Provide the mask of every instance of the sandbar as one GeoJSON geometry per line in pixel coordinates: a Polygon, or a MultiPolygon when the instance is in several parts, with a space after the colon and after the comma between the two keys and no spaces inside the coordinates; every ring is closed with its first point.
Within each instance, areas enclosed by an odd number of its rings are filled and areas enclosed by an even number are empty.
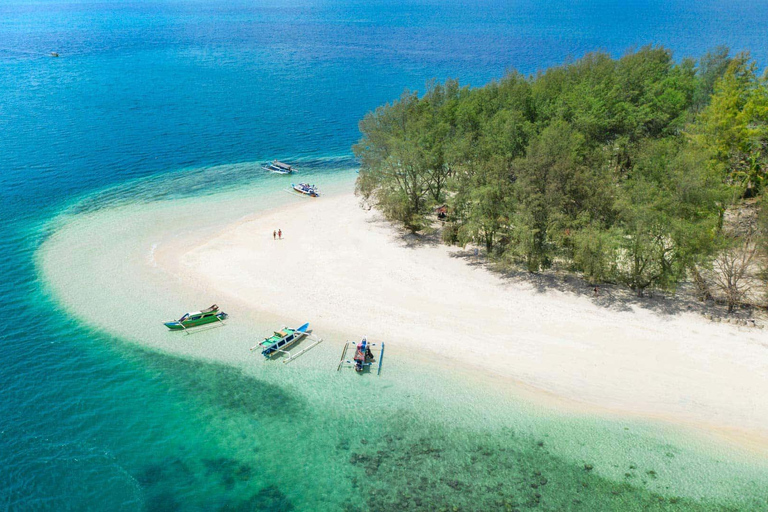
{"type": "Polygon", "coordinates": [[[471,252],[441,244],[417,241],[384,221],[378,211],[363,206],[351,192],[297,202],[238,220],[219,230],[165,241],[154,255],[154,263],[183,281],[211,290],[223,302],[228,298],[262,313],[287,318],[312,320],[314,328],[387,341],[394,357],[424,359],[435,357],[460,370],[491,375],[500,386],[522,386],[582,407],[654,419],[668,420],[729,436],[759,452],[768,453],[768,334],[761,329],[714,323],[695,312],[666,313],[635,305],[616,308],[586,296],[501,276],[477,261],[471,252]],[[283,240],[273,240],[273,230],[281,228],[283,240]]]}

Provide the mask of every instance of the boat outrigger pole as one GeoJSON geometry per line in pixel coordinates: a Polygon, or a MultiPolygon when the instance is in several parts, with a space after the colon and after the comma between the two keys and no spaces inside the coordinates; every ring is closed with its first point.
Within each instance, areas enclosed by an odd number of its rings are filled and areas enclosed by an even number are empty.
{"type": "Polygon", "coordinates": [[[306,336],[314,341],[314,343],[294,354],[286,351],[281,351],[289,356],[283,360],[283,364],[287,364],[305,353],[319,344],[324,340],[318,337],[311,333],[306,336]]]}
{"type": "Polygon", "coordinates": [[[309,322],[296,329],[284,327],[279,331],[275,331],[273,335],[265,339],[251,348],[250,350],[262,349],[262,355],[269,358],[279,353],[289,356],[283,360],[284,364],[293,360],[321,343],[323,340],[309,331],[309,322]],[[292,353],[287,349],[305,337],[315,342],[296,353],[292,353]]]}
{"type": "Polygon", "coordinates": [[[341,367],[344,362],[344,360],[349,343],[349,341],[347,341],[342,352],[340,360],[337,368],[337,372],[339,371],[341,367]]]}
{"type": "Polygon", "coordinates": [[[379,357],[379,362],[377,371],[377,375],[381,375],[380,374],[383,362],[384,351],[385,345],[383,341],[381,344],[381,349],[379,357]]]}
{"type": "Polygon", "coordinates": [[[380,349],[378,356],[377,375],[380,375],[383,363],[384,347],[384,343],[376,344],[368,342],[365,336],[359,343],[355,344],[348,341],[345,345],[341,355],[341,358],[337,367],[337,372],[343,367],[353,367],[357,373],[362,373],[375,364],[376,359],[371,349],[373,347],[379,347],[380,349]],[[351,343],[355,354],[351,360],[346,360],[346,353],[351,343]]]}

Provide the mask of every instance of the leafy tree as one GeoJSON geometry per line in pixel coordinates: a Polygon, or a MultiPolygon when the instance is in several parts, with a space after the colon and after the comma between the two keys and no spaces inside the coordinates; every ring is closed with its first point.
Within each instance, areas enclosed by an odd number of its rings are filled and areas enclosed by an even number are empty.
{"type": "Polygon", "coordinates": [[[618,226],[624,234],[617,271],[618,278],[642,295],[645,289],[651,286],[672,287],[698,259],[711,253],[718,220],[717,214],[724,196],[724,189],[708,170],[703,159],[680,149],[680,140],[647,141],[637,156],[637,162],[621,190],[618,208],[620,212],[618,226]]]}
{"type": "Polygon", "coordinates": [[[604,229],[600,224],[588,226],[574,233],[572,238],[573,250],[573,260],[576,268],[582,270],[586,278],[594,282],[608,281],[614,279],[617,274],[617,263],[619,255],[619,248],[622,241],[621,232],[616,229],[604,229]]]}
{"type": "Polygon", "coordinates": [[[731,60],[725,73],[716,83],[715,92],[709,104],[691,130],[695,139],[702,149],[709,151],[712,155],[711,165],[722,172],[725,180],[735,187],[739,196],[756,196],[761,190],[768,171],[768,88],[765,78],[757,78],[755,62],[751,61],[748,54],[740,54],[731,60]]]}
{"type": "Polygon", "coordinates": [[[570,223],[582,212],[589,195],[590,175],[588,168],[584,164],[585,138],[565,121],[558,121],[544,129],[538,137],[531,141],[526,157],[518,161],[515,166],[515,189],[518,206],[513,227],[517,247],[513,248],[514,254],[523,256],[530,270],[537,270],[550,264],[557,248],[554,242],[562,231],[570,227],[570,223]]]}
{"type": "Polygon", "coordinates": [[[717,257],[724,211],[740,196],[760,194],[768,165],[768,80],[757,76],[755,64],[744,54],[731,58],[726,48],[716,48],[696,62],[687,58],[676,64],[669,49],[648,46],[615,60],[605,53],[592,53],[577,61],[528,77],[514,72],[481,88],[462,87],[457,81],[430,84],[422,96],[407,91],[396,101],[372,111],[360,122],[361,140],[352,148],[362,164],[356,190],[379,207],[387,217],[416,232],[430,222],[431,205],[447,203],[450,211],[443,238],[452,243],[482,244],[491,256],[524,263],[531,272],[561,263],[593,279],[624,282],[642,295],[649,287],[672,288],[692,270],[695,277],[717,257]]]}
{"type": "Polygon", "coordinates": [[[730,49],[726,46],[719,46],[707,52],[699,61],[697,72],[697,81],[693,99],[693,110],[700,111],[709,104],[711,97],[715,90],[715,85],[720,78],[725,74],[731,62],[730,49]]]}
{"type": "Polygon", "coordinates": [[[503,159],[499,158],[485,164],[479,172],[464,174],[460,190],[454,203],[462,221],[457,233],[459,243],[477,242],[483,244],[489,253],[494,249],[494,245],[499,235],[508,229],[509,223],[509,214],[513,208],[513,197],[511,193],[512,185],[508,170],[503,159]]]}
{"type": "Polygon", "coordinates": [[[429,155],[418,142],[423,126],[420,110],[423,106],[416,95],[406,92],[401,97],[399,101],[368,114],[359,124],[364,138],[352,149],[361,162],[360,178],[357,184],[357,190],[367,200],[373,199],[384,211],[389,218],[402,222],[411,230],[418,230],[421,225],[421,218],[432,177],[429,171],[429,155]]]}

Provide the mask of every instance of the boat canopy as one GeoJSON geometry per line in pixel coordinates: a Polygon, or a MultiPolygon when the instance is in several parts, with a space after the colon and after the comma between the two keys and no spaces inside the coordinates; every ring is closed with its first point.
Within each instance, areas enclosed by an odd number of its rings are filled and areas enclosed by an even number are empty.
{"type": "Polygon", "coordinates": [[[201,311],[197,311],[185,313],[182,317],[175,321],[166,322],[163,324],[171,330],[185,329],[217,321],[222,321],[227,319],[228,315],[222,311],[214,304],[214,305],[201,311]]]}
{"type": "Polygon", "coordinates": [[[292,169],[291,165],[275,160],[272,163],[274,166],[288,170],[290,170],[292,169]]]}
{"type": "Polygon", "coordinates": [[[216,304],[214,304],[207,308],[200,311],[189,312],[184,314],[179,321],[180,322],[192,317],[198,316],[210,313],[217,312],[219,308],[216,304]]]}

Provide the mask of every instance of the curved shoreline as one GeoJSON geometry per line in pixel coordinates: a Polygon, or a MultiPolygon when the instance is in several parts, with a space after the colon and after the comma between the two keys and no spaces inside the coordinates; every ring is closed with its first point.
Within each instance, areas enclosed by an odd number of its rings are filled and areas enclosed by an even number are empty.
{"type": "Polygon", "coordinates": [[[757,397],[768,393],[768,338],[760,331],[713,324],[693,313],[664,316],[635,307],[631,312],[615,312],[579,296],[552,290],[538,292],[525,284],[505,282],[495,275],[455,257],[456,250],[442,246],[412,246],[373,211],[362,211],[351,193],[273,210],[236,223],[212,236],[165,248],[157,260],[183,280],[199,280],[203,286],[269,314],[311,319],[322,328],[369,335],[374,339],[392,340],[393,350],[441,354],[443,359],[527,385],[534,389],[586,406],[647,418],[664,419],[713,430],[768,453],[768,408],[761,407],[757,397]],[[276,242],[271,239],[271,226],[281,226],[285,239],[276,242]]]}
{"type": "Polygon", "coordinates": [[[41,255],[40,269],[58,265],[51,287],[63,304],[94,326],[158,350],[239,365],[252,356],[238,337],[253,325],[271,325],[280,321],[311,321],[316,329],[350,339],[363,335],[389,341],[389,360],[425,360],[495,384],[556,409],[665,421],[732,441],[754,453],[766,454],[768,411],[757,402],[768,388],[766,338],[763,332],[710,323],[696,314],[661,315],[642,309],[618,312],[600,307],[586,298],[555,290],[537,291],[527,284],[505,281],[497,275],[456,257],[456,250],[443,246],[415,246],[373,212],[361,209],[345,181],[319,200],[283,202],[288,198],[277,190],[261,199],[258,211],[247,194],[227,199],[224,220],[198,222],[223,210],[222,197],[206,201],[178,201],[148,213],[142,206],[124,206],[111,213],[113,218],[89,214],[60,228],[41,255]],[[169,336],[155,328],[168,312],[195,304],[207,305],[209,298],[239,308],[235,336],[213,333],[215,344],[169,336]],[[114,321],[131,303],[147,317],[134,326],[114,321]],[[102,265],[89,271],[94,279],[82,281],[83,263],[102,265]],[[273,242],[272,229],[281,227],[286,239],[273,242]]]}

